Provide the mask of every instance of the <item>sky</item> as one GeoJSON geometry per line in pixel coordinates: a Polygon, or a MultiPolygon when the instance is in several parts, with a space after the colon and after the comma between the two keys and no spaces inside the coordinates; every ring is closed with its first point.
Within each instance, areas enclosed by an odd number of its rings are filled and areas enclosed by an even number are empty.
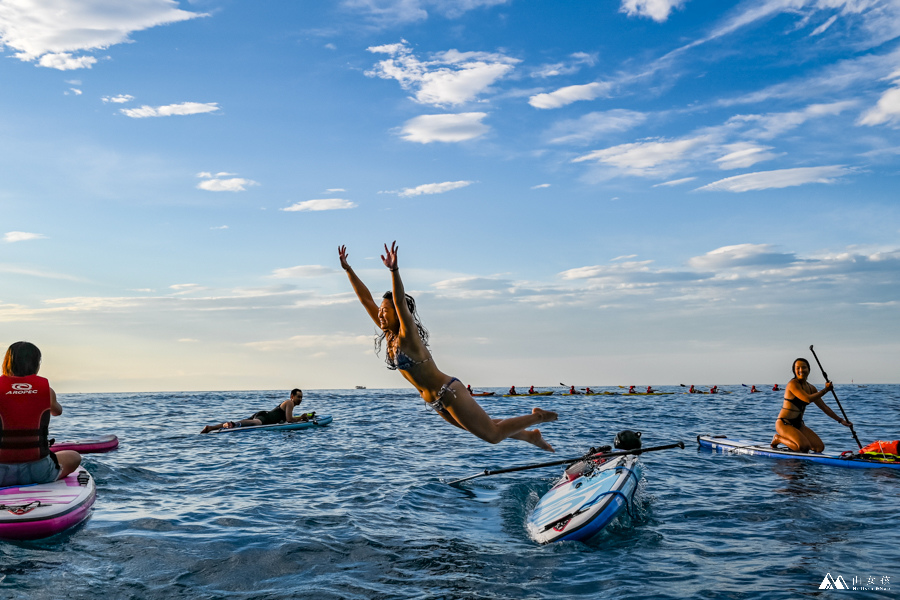
{"type": "Polygon", "coordinates": [[[354,297],[336,254],[346,243],[350,262],[378,299],[391,283],[380,257],[385,242],[398,241],[401,275],[418,305],[438,368],[474,386],[784,384],[794,357],[817,354],[835,382],[896,382],[900,351],[900,134],[900,3],[886,0],[597,0],[578,2],[503,0],[375,0],[248,2],[226,0],[0,0],[0,344],[31,340],[44,351],[43,371],[58,393],[407,386],[374,352],[374,326],[354,297]]]}

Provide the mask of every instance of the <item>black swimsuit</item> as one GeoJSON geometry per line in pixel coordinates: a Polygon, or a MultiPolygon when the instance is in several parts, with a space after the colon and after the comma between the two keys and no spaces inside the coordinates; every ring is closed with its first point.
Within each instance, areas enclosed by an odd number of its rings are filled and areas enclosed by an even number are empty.
{"type": "Polygon", "coordinates": [[[801,429],[804,427],[803,416],[806,408],[808,404],[796,398],[783,398],[793,405],[799,411],[798,415],[792,418],[781,418],[782,423],[789,425],[797,429],[801,429]]]}

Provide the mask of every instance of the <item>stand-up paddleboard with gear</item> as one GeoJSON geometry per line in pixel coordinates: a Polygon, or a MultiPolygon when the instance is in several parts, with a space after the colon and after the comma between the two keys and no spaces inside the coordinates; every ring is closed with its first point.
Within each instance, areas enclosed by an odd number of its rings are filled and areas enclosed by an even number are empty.
{"type": "Polygon", "coordinates": [[[65,478],[50,483],[15,486],[0,488],[0,539],[13,540],[25,540],[45,538],[64,531],[78,524],[87,518],[96,497],[95,481],[84,467],[80,467],[65,478]]]}
{"type": "Polygon", "coordinates": [[[574,541],[587,541],[598,533],[631,505],[637,487],[642,475],[642,465],[634,454],[607,459],[590,459],[578,462],[568,468],[561,479],[557,481],[548,493],[543,496],[528,519],[527,526],[530,536],[541,544],[567,540],[574,541]]]}
{"type": "Polygon", "coordinates": [[[94,438],[57,442],[52,445],[50,451],[57,452],[67,450],[73,450],[82,454],[91,453],[99,453],[108,452],[118,447],[119,442],[117,436],[111,434],[94,438]]]}
{"type": "Polygon", "coordinates": [[[237,432],[260,431],[285,430],[296,430],[327,426],[333,419],[331,415],[319,415],[307,421],[302,422],[282,423],[269,425],[247,426],[219,429],[208,433],[224,433],[237,432]]]}
{"type": "Polygon", "coordinates": [[[861,456],[855,452],[849,451],[840,454],[830,453],[799,453],[783,447],[772,449],[769,443],[759,442],[740,439],[730,439],[725,436],[717,435],[699,435],[697,439],[700,447],[723,453],[739,454],[761,456],[771,458],[794,459],[848,468],[887,468],[900,469],[900,462],[888,462],[861,456]]]}

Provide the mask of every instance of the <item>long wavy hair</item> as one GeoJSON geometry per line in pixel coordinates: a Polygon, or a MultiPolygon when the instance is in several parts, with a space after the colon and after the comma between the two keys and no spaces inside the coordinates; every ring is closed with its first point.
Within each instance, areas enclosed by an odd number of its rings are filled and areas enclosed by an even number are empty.
{"type": "Polygon", "coordinates": [[[23,377],[37,374],[39,370],[41,362],[41,352],[35,345],[29,342],[20,341],[12,344],[8,349],[3,360],[2,367],[2,374],[6,376],[23,377]]]}
{"type": "MultiPolygon", "coordinates": [[[[405,296],[406,303],[414,319],[418,334],[420,338],[427,347],[428,343],[429,333],[421,322],[416,309],[416,304],[414,298],[407,294],[405,296]]],[[[376,356],[380,354],[386,335],[385,331],[381,330],[380,334],[376,335],[374,342],[376,356]]],[[[388,291],[383,295],[383,299],[388,299],[393,301],[393,295],[392,291],[388,291]]],[[[389,368],[396,368],[391,363],[387,352],[385,352],[385,360],[389,368]]]]}

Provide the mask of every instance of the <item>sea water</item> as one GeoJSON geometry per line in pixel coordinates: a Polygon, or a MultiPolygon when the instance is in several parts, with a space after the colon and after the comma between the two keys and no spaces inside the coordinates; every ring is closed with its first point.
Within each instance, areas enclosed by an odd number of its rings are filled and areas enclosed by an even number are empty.
{"type": "MultiPolygon", "coordinates": [[[[0,597],[28,599],[128,599],[220,598],[224,599],[573,598],[780,598],[821,597],[884,598],[900,596],[900,470],[839,468],[797,461],[714,453],[697,448],[696,435],[711,433],[769,441],[781,402],[781,392],[748,393],[749,387],[720,386],[728,395],[685,395],[683,387],[663,387],[676,394],[663,396],[564,396],[478,399],[493,417],[516,416],[539,406],[559,412],[559,421],[540,426],[558,452],[554,456],[512,439],[493,446],[451,426],[427,408],[412,390],[306,390],[302,410],[334,415],[334,423],[319,429],[200,435],[202,426],[277,406],[289,391],[60,395],[66,413],[52,422],[51,433],[58,441],[115,433],[121,444],[113,453],[84,455],[84,464],[96,479],[98,494],[90,519],[72,531],[39,542],[0,542],[0,597]],[[443,482],[482,471],[581,455],[592,446],[608,444],[620,429],[642,430],[645,447],[684,440],[686,448],[643,455],[644,479],[635,498],[634,518],[624,514],[590,544],[566,542],[542,546],[528,538],[525,520],[563,468],[557,467],[482,478],[453,487],[443,482]],[[819,590],[827,576],[863,591],[819,590]]],[[[842,386],[836,390],[862,441],[900,438],[900,385],[842,386]]],[[[855,448],[850,432],[811,405],[805,419],[832,451],[855,448]]]]}

